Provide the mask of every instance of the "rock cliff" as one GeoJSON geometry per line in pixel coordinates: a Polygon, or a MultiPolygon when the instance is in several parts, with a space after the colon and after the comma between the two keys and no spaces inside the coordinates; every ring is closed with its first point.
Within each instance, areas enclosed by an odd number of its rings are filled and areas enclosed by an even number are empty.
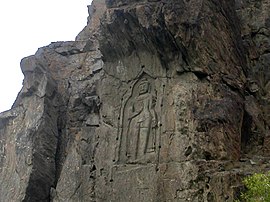
{"type": "Polygon", "coordinates": [[[33,55],[22,59],[21,68],[25,77],[23,86],[11,110],[0,113],[0,201],[20,202],[105,201],[123,202],[178,201],[210,202],[229,201],[236,199],[243,188],[241,181],[242,177],[254,172],[263,172],[270,169],[269,159],[270,145],[270,76],[269,72],[270,62],[270,0],[111,0],[94,0],[89,8],[89,16],[87,25],[77,37],[75,41],[53,43],[40,49],[33,55]]]}

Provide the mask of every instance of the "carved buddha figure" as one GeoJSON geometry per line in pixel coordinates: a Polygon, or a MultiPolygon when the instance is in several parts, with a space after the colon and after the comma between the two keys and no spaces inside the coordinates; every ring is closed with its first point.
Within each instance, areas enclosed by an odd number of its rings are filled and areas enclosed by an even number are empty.
{"type": "Polygon", "coordinates": [[[137,87],[137,89],[133,89],[135,94],[130,103],[130,104],[125,107],[128,107],[127,112],[128,125],[127,129],[126,146],[126,155],[128,159],[132,161],[132,160],[141,159],[146,153],[150,153],[155,151],[155,144],[156,132],[157,118],[155,110],[156,100],[156,96],[151,93],[151,86],[149,82],[146,78],[142,78],[137,87]]]}

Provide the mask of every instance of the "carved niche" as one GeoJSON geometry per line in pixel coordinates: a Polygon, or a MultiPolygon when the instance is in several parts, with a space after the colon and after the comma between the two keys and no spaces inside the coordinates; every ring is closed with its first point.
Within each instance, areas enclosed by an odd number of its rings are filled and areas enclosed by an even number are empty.
{"type": "Polygon", "coordinates": [[[122,102],[122,106],[119,127],[119,131],[118,140],[119,142],[117,154],[118,157],[117,162],[121,164],[122,163],[140,163],[153,162],[156,158],[158,147],[158,126],[157,103],[157,92],[155,88],[155,80],[144,72],[139,79],[135,82],[127,92],[122,102]]]}

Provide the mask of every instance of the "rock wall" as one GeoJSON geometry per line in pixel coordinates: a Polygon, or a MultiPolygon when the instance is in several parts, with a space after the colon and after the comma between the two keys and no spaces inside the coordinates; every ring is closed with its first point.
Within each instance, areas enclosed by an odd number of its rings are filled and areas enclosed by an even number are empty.
{"type": "Polygon", "coordinates": [[[147,0],[94,0],[89,9],[88,24],[73,42],[57,42],[41,48],[34,55],[23,59],[20,65],[25,76],[23,87],[10,111],[0,113],[0,201],[55,201],[113,201],[117,202],[136,201],[203,201],[207,202],[222,201],[232,201],[237,198],[243,187],[241,183],[242,177],[253,172],[263,172],[269,169],[269,109],[268,88],[270,79],[268,73],[270,61],[270,15],[270,0],[253,1],[235,0],[180,0],[147,0]]]}

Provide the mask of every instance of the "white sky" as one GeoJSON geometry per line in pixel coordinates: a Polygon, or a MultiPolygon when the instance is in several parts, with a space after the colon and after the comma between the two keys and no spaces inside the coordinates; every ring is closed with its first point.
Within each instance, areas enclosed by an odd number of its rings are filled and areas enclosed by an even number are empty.
{"type": "Polygon", "coordinates": [[[2,0],[0,3],[0,25],[1,29],[0,34],[1,45],[0,50],[0,112],[10,109],[18,93],[22,86],[23,75],[20,68],[20,60],[24,57],[34,54],[38,48],[49,44],[56,41],[65,41],[74,40],[77,34],[83,29],[87,22],[87,18],[88,14],[87,9],[87,5],[90,5],[92,0],[2,0]]]}

